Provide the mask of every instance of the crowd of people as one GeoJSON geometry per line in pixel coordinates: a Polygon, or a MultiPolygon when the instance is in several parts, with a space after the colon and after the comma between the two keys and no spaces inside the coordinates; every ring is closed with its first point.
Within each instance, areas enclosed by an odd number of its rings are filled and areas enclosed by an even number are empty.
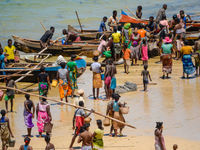
{"type": "MultiPolygon", "coordinates": [[[[188,77],[196,71],[197,75],[200,64],[199,58],[200,56],[197,52],[195,59],[196,68],[192,61],[192,54],[195,54],[191,45],[190,47],[185,39],[186,27],[186,22],[192,19],[181,10],[179,14],[173,16],[171,21],[167,21],[166,14],[167,6],[165,3],[159,11],[155,20],[153,16],[149,16],[149,23],[146,25],[141,24],[133,27],[130,23],[121,24],[118,19],[116,10],[113,11],[113,14],[110,18],[104,17],[100,24],[99,32],[101,32],[101,41],[98,48],[97,53],[94,53],[93,62],[90,67],[93,77],[92,81],[93,85],[93,96],[94,100],[100,100],[99,90],[104,86],[106,97],[109,101],[107,107],[106,115],[125,122],[125,119],[120,109],[126,105],[119,102],[120,95],[114,92],[117,86],[117,82],[116,78],[117,70],[115,63],[123,57],[124,67],[124,72],[129,75],[130,66],[138,65],[138,61],[141,59],[144,69],[141,73],[143,77],[144,91],[147,91],[147,84],[152,80],[148,67],[149,53],[152,42],[155,41],[158,47],[162,64],[163,79],[169,78],[169,76],[172,72],[172,66],[173,54],[175,54],[175,60],[179,60],[182,56],[183,68],[183,78],[188,77]],[[108,19],[109,30],[113,33],[108,37],[103,33],[107,31],[106,23],[108,19]],[[103,62],[106,64],[104,69],[98,59],[103,56],[106,58],[103,62]]],[[[36,114],[39,137],[43,137],[42,133],[46,132],[45,140],[47,144],[46,150],[50,150],[55,149],[54,145],[50,142],[50,137],[53,125],[52,122],[52,116],[49,105],[46,98],[51,87],[49,74],[45,72],[45,67],[41,66],[38,78],[39,95],[42,96],[36,106],[30,98],[29,94],[25,94],[24,109],[24,121],[27,128],[27,135],[24,140],[25,144],[20,146],[20,150],[30,150],[33,148],[29,145],[31,140],[31,132],[34,125],[32,121],[36,114]]],[[[85,101],[83,97],[84,91],[80,89],[78,91],[78,100],[76,100],[75,104],[80,107],[76,109],[73,119],[72,124],[75,131],[69,148],[72,149],[74,142],[78,136],[78,143],[82,143],[82,150],[98,150],[103,149],[104,145],[103,140],[104,130],[102,120],[97,120],[97,124],[98,128],[92,134],[90,131],[90,123],[84,121],[95,111],[91,109],[90,113],[86,113],[83,108],[85,101]]],[[[60,63],[61,68],[57,71],[57,78],[60,98],[63,102],[63,98],[68,104],[68,97],[71,96],[73,98],[76,94],[75,90],[78,89],[77,82],[77,66],[75,60],[76,56],[72,54],[70,61],[60,63]]],[[[13,112],[13,102],[15,91],[7,88],[5,99],[6,110],[1,110],[0,129],[2,144],[2,149],[5,150],[8,148],[10,137],[14,137],[10,126],[9,119],[5,116],[8,111],[8,102],[10,99],[11,105],[11,112],[13,112]]],[[[8,39],[8,45],[3,49],[0,44],[0,69],[5,69],[5,63],[14,63],[16,48],[12,44],[12,40],[8,39]],[[5,62],[5,56],[7,59],[5,62]]],[[[155,150],[166,150],[164,139],[162,134],[163,128],[163,122],[157,122],[155,132],[155,150]]],[[[55,28],[51,27],[41,38],[40,41],[41,49],[47,47],[51,42],[55,28]]],[[[62,40],[62,44],[68,44],[75,41],[79,41],[80,38],[77,34],[71,33],[64,29],[62,34],[66,37],[62,40]]],[[[124,125],[112,120],[110,131],[110,135],[112,136],[114,130],[114,136],[123,135],[122,132],[124,125]]],[[[6,87],[17,87],[17,86],[14,80],[8,77],[6,80],[6,87]]],[[[136,13],[137,18],[142,19],[142,6],[138,6],[136,13]]],[[[175,150],[179,147],[174,144],[173,149],[175,150]]],[[[1,71],[4,76],[5,72],[1,71]]]]}

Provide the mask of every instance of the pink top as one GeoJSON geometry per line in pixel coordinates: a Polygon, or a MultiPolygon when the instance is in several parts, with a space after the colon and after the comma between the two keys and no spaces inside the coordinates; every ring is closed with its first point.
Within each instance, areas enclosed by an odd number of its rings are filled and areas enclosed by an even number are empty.
{"type": "Polygon", "coordinates": [[[107,44],[107,42],[103,40],[102,40],[101,41],[98,47],[98,51],[101,53],[104,45],[105,48],[107,44]]]}
{"type": "Polygon", "coordinates": [[[43,105],[39,102],[39,111],[46,112],[46,107],[50,105],[49,104],[43,105]]]}
{"type": "Polygon", "coordinates": [[[169,27],[169,25],[167,20],[162,20],[161,19],[160,24],[167,27],[168,29],[169,27]]]}

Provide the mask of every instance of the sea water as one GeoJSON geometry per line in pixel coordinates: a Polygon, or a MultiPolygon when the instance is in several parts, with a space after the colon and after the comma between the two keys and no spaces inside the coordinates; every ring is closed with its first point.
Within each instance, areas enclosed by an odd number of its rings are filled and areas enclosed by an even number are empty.
{"type": "Polygon", "coordinates": [[[156,17],[158,11],[165,2],[169,6],[166,12],[168,18],[171,18],[173,14],[177,14],[182,8],[185,12],[191,14],[199,11],[200,0],[194,0],[190,1],[184,0],[170,0],[166,1],[162,0],[140,0],[136,1],[132,0],[0,0],[0,41],[4,47],[7,43],[7,39],[12,37],[12,35],[22,36],[21,37],[39,40],[44,31],[40,23],[41,21],[48,30],[53,25],[56,29],[54,39],[62,34],[62,29],[66,28],[69,24],[77,28],[79,28],[78,22],[75,13],[77,9],[83,29],[98,29],[103,16],[111,17],[113,9],[118,11],[118,17],[120,17],[121,9],[125,11],[129,14],[125,7],[127,7],[134,12],[135,12],[138,5],[143,5],[143,18],[147,18],[152,15],[156,17]]]}

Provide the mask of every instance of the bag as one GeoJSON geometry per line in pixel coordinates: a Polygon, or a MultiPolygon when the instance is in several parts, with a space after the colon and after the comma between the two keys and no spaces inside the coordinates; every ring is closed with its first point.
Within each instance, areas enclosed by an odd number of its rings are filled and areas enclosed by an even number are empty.
{"type": "Polygon", "coordinates": [[[92,119],[89,117],[88,117],[84,119],[85,124],[86,123],[90,123],[92,119]]]}
{"type": "Polygon", "coordinates": [[[3,99],[4,93],[1,89],[0,92],[0,101],[3,99]]]}
{"type": "Polygon", "coordinates": [[[120,110],[122,114],[128,114],[129,112],[129,107],[125,106],[126,107],[120,107],[120,110]]]}
{"type": "Polygon", "coordinates": [[[15,147],[15,140],[13,138],[13,141],[10,137],[9,142],[9,147],[15,147]]]}
{"type": "Polygon", "coordinates": [[[101,74],[101,80],[104,80],[105,78],[105,74],[101,74]]]}
{"type": "Polygon", "coordinates": [[[52,85],[50,86],[55,87],[56,87],[58,83],[59,82],[55,79],[52,80],[52,85]]]}
{"type": "Polygon", "coordinates": [[[104,127],[105,126],[110,126],[110,119],[106,118],[103,120],[104,127]]]}
{"type": "Polygon", "coordinates": [[[48,133],[51,133],[52,132],[53,124],[50,122],[46,123],[44,125],[44,131],[48,133]]]}

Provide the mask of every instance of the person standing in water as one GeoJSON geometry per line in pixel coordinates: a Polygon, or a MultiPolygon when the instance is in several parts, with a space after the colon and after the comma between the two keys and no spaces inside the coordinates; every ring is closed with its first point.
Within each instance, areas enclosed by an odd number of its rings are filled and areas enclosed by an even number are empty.
{"type": "Polygon", "coordinates": [[[62,102],[64,97],[65,99],[65,101],[68,102],[67,98],[68,94],[68,90],[70,89],[68,89],[70,82],[70,80],[68,70],[64,67],[66,66],[65,62],[63,62],[60,64],[61,68],[61,69],[58,70],[57,75],[57,79],[59,82],[58,86],[59,88],[60,98],[62,102]]]}
{"type": "Polygon", "coordinates": [[[27,136],[30,137],[31,137],[31,131],[34,126],[33,121],[32,123],[32,118],[34,118],[35,110],[35,106],[33,102],[32,101],[31,99],[30,101],[30,96],[29,94],[25,94],[25,97],[26,99],[24,103],[24,120],[25,124],[27,127],[27,134],[28,132],[27,136]]]}
{"type": "Polygon", "coordinates": [[[46,136],[45,137],[45,141],[47,145],[46,144],[45,150],[55,150],[55,146],[51,143],[50,142],[50,136],[48,135],[46,136]]]}
{"type": "MultiPolygon", "coordinates": [[[[15,91],[10,89],[7,89],[5,97],[4,96],[6,109],[7,113],[8,111],[8,102],[10,99],[11,107],[11,112],[13,112],[13,100],[15,95],[15,91]]],[[[14,80],[9,77],[8,77],[6,81],[6,86],[11,88],[15,88],[13,87],[17,88],[17,86],[14,80]]]]}
{"type": "MultiPolygon", "coordinates": [[[[75,141],[77,137],[80,133],[80,130],[82,126],[83,126],[85,122],[84,123],[84,119],[90,116],[92,112],[94,112],[93,108],[92,110],[91,108],[91,112],[87,114],[85,112],[82,108],[78,108],[78,110],[77,108],[74,114],[73,121],[72,120],[73,124],[73,125],[72,129],[75,130],[74,134],[72,138],[71,143],[69,147],[70,149],[74,149],[72,148],[75,141]]],[[[80,101],[79,104],[80,107],[84,107],[84,102],[82,101],[80,101]]]]}
{"type": "Polygon", "coordinates": [[[104,146],[103,139],[104,133],[104,129],[102,125],[102,121],[100,120],[95,121],[97,122],[98,129],[95,130],[93,134],[93,150],[103,150],[104,146]]]}
{"type": "Polygon", "coordinates": [[[140,19],[142,18],[142,6],[141,5],[137,7],[136,14],[137,18],[140,19]]]}
{"type": "Polygon", "coordinates": [[[8,148],[9,141],[10,139],[10,135],[13,139],[14,137],[12,131],[11,131],[9,118],[6,117],[5,114],[6,116],[6,112],[5,110],[1,110],[1,115],[2,117],[0,119],[0,133],[2,144],[2,150],[7,150],[8,148]]]}
{"type": "Polygon", "coordinates": [[[99,99],[99,90],[102,86],[101,73],[103,72],[103,68],[102,70],[101,65],[98,61],[98,56],[94,56],[93,61],[94,61],[91,65],[90,69],[93,73],[93,95],[94,99],[99,99]],[[95,94],[95,89],[97,89],[97,97],[95,94]]]}
{"type": "Polygon", "coordinates": [[[148,69],[148,65],[146,63],[144,66],[144,70],[142,71],[141,76],[143,76],[143,79],[144,91],[147,91],[147,84],[149,83],[148,79],[149,77],[150,81],[152,81],[149,71],[146,69],[148,69]]]}
{"type": "Polygon", "coordinates": [[[20,146],[19,150],[32,150],[33,149],[32,146],[29,145],[31,140],[29,137],[25,137],[24,141],[25,143],[25,144],[20,146]]]}
{"type": "Polygon", "coordinates": [[[90,125],[91,124],[87,123],[83,125],[82,130],[83,130],[82,133],[80,133],[78,141],[78,143],[81,143],[82,141],[82,150],[92,150],[92,134],[89,130],[90,125]]]}
{"type": "Polygon", "coordinates": [[[155,137],[155,150],[166,150],[164,138],[162,134],[163,130],[163,122],[156,122],[156,128],[154,133],[155,137]]]}

